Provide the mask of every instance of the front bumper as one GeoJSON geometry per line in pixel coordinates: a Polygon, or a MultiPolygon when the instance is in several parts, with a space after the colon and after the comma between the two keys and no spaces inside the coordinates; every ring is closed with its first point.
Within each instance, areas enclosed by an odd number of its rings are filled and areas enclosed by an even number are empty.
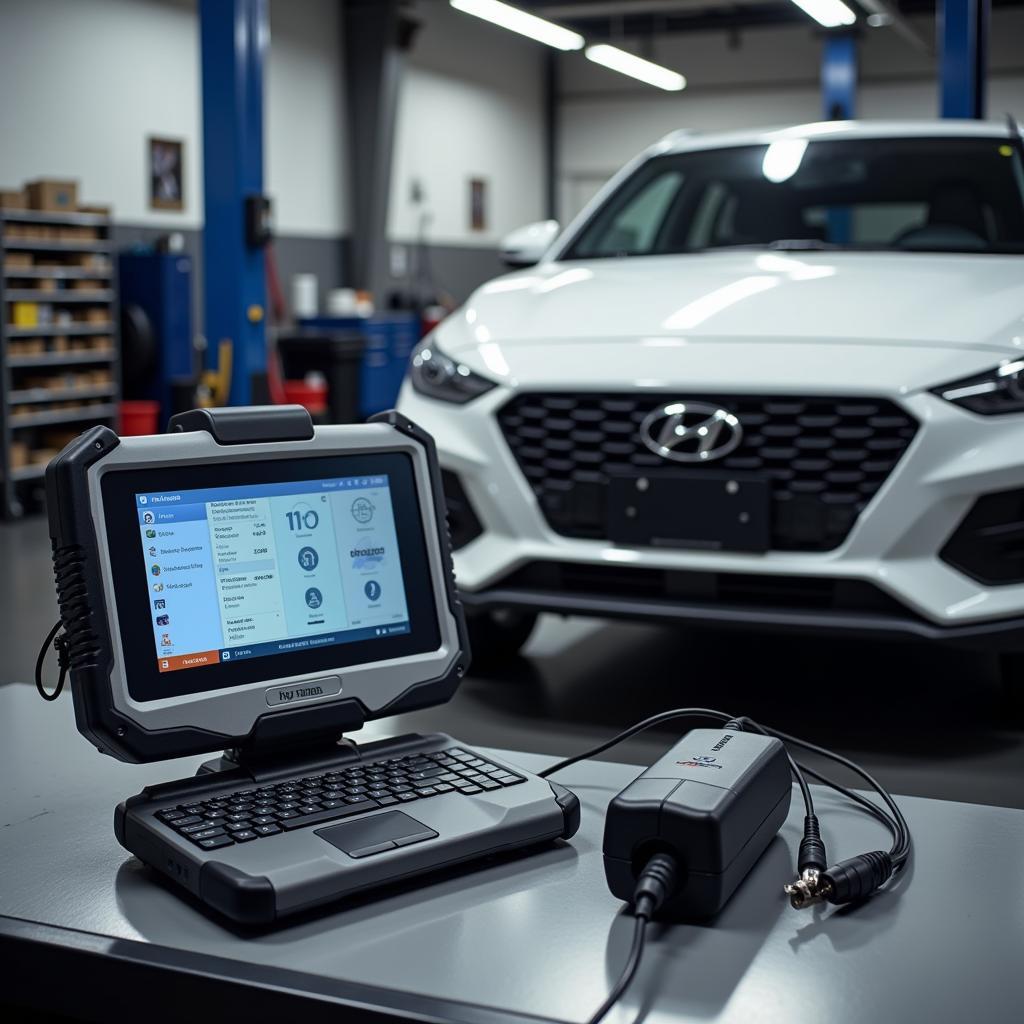
{"type": "Polygon", "coordinates": [[[892,397],[921,424],[913,442],[839,547],[826,552],[770,552],[756,555],[714,551],[635,548],[559,535],[548,525],[499,428],[495,414],[516,392],[501,386],[465,406],[454,406],[421,397],[406,383],[399,401],[403,412],[435,436],[442,465],[457,475],[484,531],[455,554],[458,583],[468,606],[522,606],[557,612],[706,622],[751,627],[833,630],[855,634],[917,637],[995,649],[1024,647],[1024,584],[983,585],[941,559],[940,552],[980,495],[1024,487],[1024,447],[1020,417],[982,417],[967,412],[927,392],[892,397]],[[771,580],[866,584],[881,600],[825,604],[812,594],[803,605],[772,597],[771,580]],[[551,563],[605,569],[589,587],[533,586],[523,573],[551,563]],[[740,577],[763,579],[762,599],[729,602],[720,592],[740,577]],[[625,572],[659,570],[663,580],[655,586],[635,586],[625,572]],[[679,578],[694,584],[697,596],[675,583],[679,578]]]}

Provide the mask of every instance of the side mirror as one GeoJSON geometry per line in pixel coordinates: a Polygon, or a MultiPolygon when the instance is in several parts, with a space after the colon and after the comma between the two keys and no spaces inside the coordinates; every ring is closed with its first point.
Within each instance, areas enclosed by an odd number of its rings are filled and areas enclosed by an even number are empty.
{"type": "Polygon", "coordinates": [[[559,223],[553,219],[530,224],[515,230],[506,236],[502,241],[499,251],[500,258],[506,265],[515,268],[527,267],[538,263],[559,233],[559,223]]]}

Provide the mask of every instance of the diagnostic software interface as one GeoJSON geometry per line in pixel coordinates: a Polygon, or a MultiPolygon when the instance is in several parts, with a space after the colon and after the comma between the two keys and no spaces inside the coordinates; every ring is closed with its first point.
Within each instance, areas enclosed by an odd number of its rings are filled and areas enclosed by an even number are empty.
{"type": "Polygon", "coordinates": [[[410,623],[400,562],[388,475],[380,475],[135,494],[158,670],[168,672],[409,632],[410,623]]]}

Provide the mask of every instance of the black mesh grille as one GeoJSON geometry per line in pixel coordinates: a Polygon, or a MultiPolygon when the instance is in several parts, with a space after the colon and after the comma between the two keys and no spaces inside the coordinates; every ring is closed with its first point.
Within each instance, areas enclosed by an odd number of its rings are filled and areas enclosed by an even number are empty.
{"type": "Polygon", "coordinates": [[[760,473],[772,483],[772,549],[822,551],[838,546],[906,450],[918,428],[915,420],[892,402],[875,399],[815,397],[716,396],[588,393],[527,393],[515,397],[499,411],[498,418],[507,441],[552,528],[565,536],[599,539],[606,537],[606,491],[609,472],[639,470],[651,474],[703,467],[669,462],[649,450],[640,439],[640,425],[649,412],[667,403],[687,398],[720,405],[738,416],[744,433],[741,445],[727,457],[705,464],[712,469],[760,473]]]}

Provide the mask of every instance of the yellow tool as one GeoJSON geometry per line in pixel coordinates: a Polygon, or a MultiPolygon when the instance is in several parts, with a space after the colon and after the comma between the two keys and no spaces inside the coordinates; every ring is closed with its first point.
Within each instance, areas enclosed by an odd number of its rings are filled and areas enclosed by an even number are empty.
{"type": "Polygon", "coordinates": [[[217,370],[203,370],[197,392],[197,404],[202,407],[211,407],[226,406],[229,400],[233,358],[233,346],[230,339],[222,339],[218,346],[217,370]]]}

